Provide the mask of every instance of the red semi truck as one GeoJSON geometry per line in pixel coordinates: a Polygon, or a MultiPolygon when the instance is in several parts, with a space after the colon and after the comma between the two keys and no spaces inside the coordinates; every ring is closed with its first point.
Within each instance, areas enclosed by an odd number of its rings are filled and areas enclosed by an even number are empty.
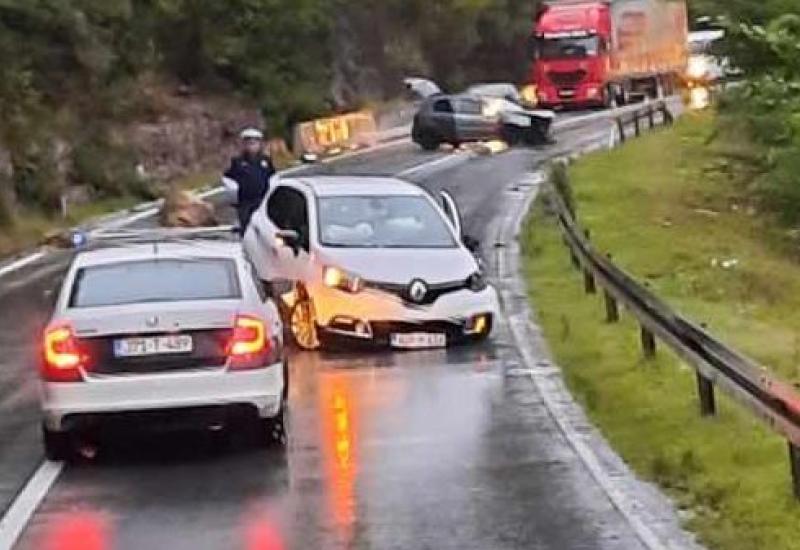
{"type": "Polygon", "coordinates": [[[533,60],[529,81],[534,85],[539,104],[546,107],[557,108],[569,106],[589,107],[622,105],[642,96],[656,97],[671,93],[676,83],[686,70],[688,50],[688,18],[685,0],[559,0],[545,3],[538,15],[532,37],[533,60]]]}

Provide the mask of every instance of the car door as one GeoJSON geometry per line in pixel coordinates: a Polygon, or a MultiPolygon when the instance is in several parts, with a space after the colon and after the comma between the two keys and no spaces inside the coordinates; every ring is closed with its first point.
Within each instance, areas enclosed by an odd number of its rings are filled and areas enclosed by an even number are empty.
{"type": "Polygon", "coordinates": [[[309,270],[311,244],[310,239],[311,233],[309,211],[309,201],[304,191],[292,185],[283,183],[273,190],[258,213],[258,218],[246,236],[246,248],[250,251],[261,278],[267,281],[289,280],[293,281],[304,280],[309,270]],[[297,243],[290,243],[278,235],[282,231],[295,231],[298,237],[297,243]]]}
{"type": "Polygon", "coordinates": [[[463,235],[463,223],[460,210],[455,200],[449,192],[445,191],[441,191],[440,195],[442,208],[459,239],[461,239],[463,235]]]}
{"type": "Polygon", "coordinates": [[[483,104],[479,99],[473,98],[459,98],[455,103],[455,118],[456,132],[461,140],[478,140],[492,138],[496,132],[496,125],[493,120],[483,114],[483,104]]]}
{"type": "Polygon", "coordinates": [[[431,118],[433,121],[436,133],[445,141],[456,141],[458,138],[456,133],[455,116],[453,103],[451,99],[445,98],[434,100],[431,110],[431,118]]]}

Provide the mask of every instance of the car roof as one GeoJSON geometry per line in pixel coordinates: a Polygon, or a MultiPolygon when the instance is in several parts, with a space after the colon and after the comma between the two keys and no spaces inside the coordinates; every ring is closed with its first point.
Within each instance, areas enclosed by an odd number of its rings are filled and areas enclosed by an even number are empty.
{"type": "Polygon", "coordinates": [[[518,90],[516,86],[510,83],[496,82],[498,83],[480,83],[471,85],[465,93],[479,95],[489,94],[487,95],[498,94],[503,95],[509,92],[518,93],[518,90]]]}
{"type": "Polygon", "coordinates": [[[299,183],[309,189],[317,196],[382,196],[391,195],[422,196],[426,193],[418,186],[396,178],[389,177],[349,175],[351,176],[324,176],[285,178],[281,181],[299,183]]]}
{"type": "Polygon", "coordinates": [[[130,243],[115,245],[111,244],[97,249],[79,252],[72,263],[78,268],[116,263],[157,259],[209,259],[236,259],[244,256],[239,242],[231,241],[226,242],[196,239],[177,241],[138,243],[130,243]]]}

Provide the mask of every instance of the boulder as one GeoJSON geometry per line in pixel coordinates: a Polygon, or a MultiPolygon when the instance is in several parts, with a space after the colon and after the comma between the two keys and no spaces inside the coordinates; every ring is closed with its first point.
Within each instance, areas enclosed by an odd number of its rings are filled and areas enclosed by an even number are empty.
{"type": "Polygon", "coordinates": [[[214,226],[219,224],[213,205],[199,198],[190,192],[173,187],[167,195],[159,213],[160,224],[165,227],[205,227],[214,226]]]}

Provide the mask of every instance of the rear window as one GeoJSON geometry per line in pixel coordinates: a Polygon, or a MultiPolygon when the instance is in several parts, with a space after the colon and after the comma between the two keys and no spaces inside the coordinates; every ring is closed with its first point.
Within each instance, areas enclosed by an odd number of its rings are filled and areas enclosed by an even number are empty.
{"type": "Polygon", "coordinates": [[[83,268],[78,271],[70,297],[69,306],[73,308],[98,307],[142,303],[234,299],[240,298],[241,294],[235,261],[222,259],[160,259],[152,260],[127,262],[83,268]]]}

